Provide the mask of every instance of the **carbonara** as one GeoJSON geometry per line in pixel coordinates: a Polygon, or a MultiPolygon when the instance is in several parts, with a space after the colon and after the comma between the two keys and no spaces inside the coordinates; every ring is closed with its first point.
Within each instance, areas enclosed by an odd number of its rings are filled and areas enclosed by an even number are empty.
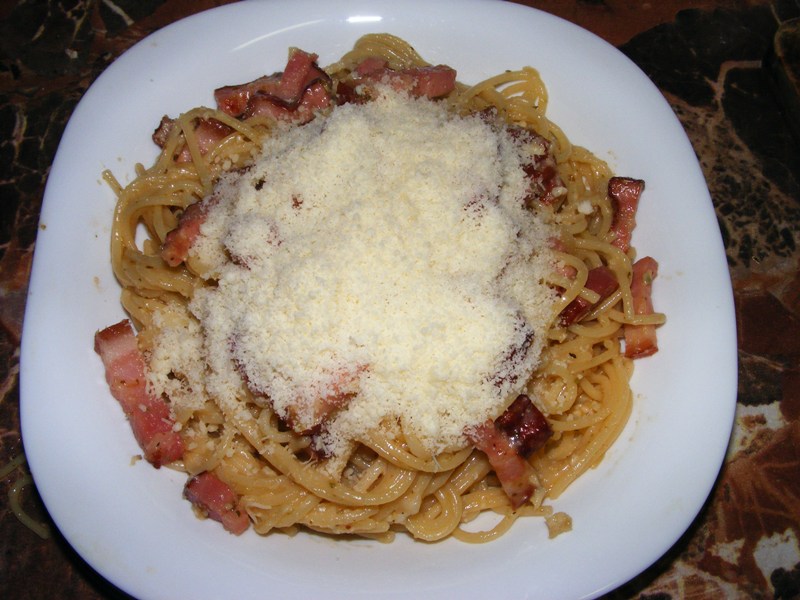
{"type": "Polygon", "coordinates": [[[194,108],[176,118],[165,117],[152,137],[161,148],[159,158],[124,187],[109,173],[103,174],[117,195],[110,255],[129,319],[98,332],[94,338],[111,390],[127,415],[147,461],[186,472],[185,495],[199,516],[214,518],[232,533],[310,530],[390,541],[398,531],[429,542],[452,536],[466,542],[492,541],[523,516],[543,517],[553,536],[571,529],[570,517],[549,506],[578,476],[599,463],[628,420],[633,399],[629,383],[633,360],[657,351],[655,330],[666,318],[652,309],[651,289],[658,265],[651,257],[637,258],[630,242],[644,181],[614,175],[605,163],[571,142],[547,117],[547,91],[535,68],[508,71],[471,87],[461,83],[450,66],[427,64],[407,42],[387,34],[370,34],[334,64],[321,68],[314,54],[291,48],[284,71],[215,90],[216,108],[194,108]]]}

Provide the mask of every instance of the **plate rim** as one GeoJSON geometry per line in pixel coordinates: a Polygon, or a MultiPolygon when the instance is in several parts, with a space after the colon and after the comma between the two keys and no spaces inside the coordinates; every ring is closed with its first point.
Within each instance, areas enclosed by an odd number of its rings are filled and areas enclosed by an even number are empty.
{"type": "MultiPolygon", "coordinates": [[[[40,230],[42,253],[35,252],[29,290],[29,300],[30,312],[26,311],[26,317],[24,322],[20,363],[20,401],[23,441],[35,439],[35,429],[31,430],[32,424],[41,423],[42,416],[36,412],[36,402],[30,398],[37,386],[34,378],[36,370],[29,366],[37,355],[38,350],[33,343],[40,340],[36,335],[42,335],[37,325],[27,318],[42,317],[41,295],[46,288],[44,280],[46,270],[38,256],[51,251],[47,229],[40,230]]],[[[127,65],[125,61],[131,61],[141,49],[157,47],[172,36],[178,28],[191,28],[224,12],[243,10],[237,7],[256,4],[273,9],[280,6],[299,6],[314,5],[314,2],[289,2],[270,0],[259,0],[247,3],[223,5],[178,21],[146,37],[120,56],[92,85],[81,100],[73,113],[73,117],[87,105],[83,101],[91,102],[93,97],[104,85],[109,73],[113,74],[127,65]]],[[[729,421],[728,437],[733,423],[736,394],[736,366],[737,360],[735,341],[735,320],[733,311],[732,290],[728,287],[718,296],[718,310],[724,312],[728,321],[726,346],[728,350],[725,359],[728,372],[732,370],[733,380],[728,382],[728,395],[733,390],[727,417],[729,421]]],[[[534,8],[492,0],[468,0],[468,2],[459,2],[459,6],[469,6],[473,10],[491,10],[505,11],[510,15],[529,15],[536,14],[537,18],[549,23],[553,26],[572,28],[576,35],[596,37],[591,33],[557,17],[534,8]]],[[[112,566],[98,563],[95,550],[86,547],[85,540],[79,539],[80,534],[64,535],[70,543],[93,568],[116,585],[121,581],[125,590],[134,589],[135,584],[120,578],[118,571],[112,566]]],[[[50,489],[53,484],[49,481],[38,479],[37,475],[48,470],[43,464],[44,459],[35,448],[34,442],[29,456],[33,457],[30,467],[37,485],[44,491],[43,497],[48,510],[63,530],[61,523],[68,517],[64,511],[56,507],[57,501],[51,495],[50,489]]],[[[588,591],[586,597],[592,597],[625,582],[645,568],[661,555],[652,557],[645,565],[639,564],[623,573],[599,589],[588,591]]],[[[58,191],[50,189],[49,177],[42,209],[41,223],[46,226],[53,213],[57,213],[55,199],[58,191]]],[[[365,2],[356,1],[341,3],[342,6],[365,7],[394,7],[392,2],[365,2]]],[[[60,176],[58,170],[61,166],[62,147],[60,144],[53,166],[56,172],[51,181],[58,181],[60,176]]],[[[428,5],[429,3],[413,1],[397,3],[398,10],[428,5]]],[[[63,137],[62,144],[72,141],[72,127],[75,121],[71,118],[63,137]]],[[[712,462],[716,462],[718,471],[724,456],[725,447],[716,448],[716,455],[712,462]]],[[[706,489],[699,494],[705,499],[713,486],[715,477],[707,482],[706,489]]],[[[454,5],[452,1],[445,0],[429,4],[440,8],[454,5]]],[[[683,534],[685,528],[674,533],[665,551],[683,534]]],[[[716,242],[717,262],[724,258],[724,249],[720,256],[721,236],[716,242]]],[[[706,212],[714,210],[706,187],[705,190],[707,198],[706,212]]],[[[110,419],[114,419],[115,406],[105,407],[110,419]]],[[[687,528],[702,506],[702,501],[686,523],[687,528]]],[[[681,128],[684,144],[692,147],[681,128]]],[[[96,364],[91,375],[96,378],[99,371],[96,364]]],[[[703,174],[698,167],[695,176],[703,174]]],[[[624,56],[611,46],[603,42],[611,49],[624,56]]],[[[186,519],[180,518],[178,522],[184,523],[186,519]]],[[[552,543],[560,543],[557,537],[552,543]]],[[[40,245],[37,239],[37,250],[40,245]]],[[[59,485],[66,485],[61,481],[59,485]]]]}

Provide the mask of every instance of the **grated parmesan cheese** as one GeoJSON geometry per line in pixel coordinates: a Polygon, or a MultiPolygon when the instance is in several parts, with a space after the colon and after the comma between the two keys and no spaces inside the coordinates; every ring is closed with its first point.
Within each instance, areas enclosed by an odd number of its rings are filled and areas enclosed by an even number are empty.
{"type": "Polygon", "coordinates": [[[191,257],[204,265],[217,284],[200,289],[189,306],[202,327],[187,334],[195,337],[185,348],[201,348],[205,390],[228,410],[247,415],[242,399],[245,385],[300,432],[318,424],[319,399],[338,399],[319,441],[334,456],[384,423],[399,423],[432,452],[464,443],[464,429],[499,415],[521,390],[537,365],[555,296],[543,282],[554,260],[545,242],[553,231],[523,205],[528,183],[522,168],[526,152],[507,132],[476,117],[457,117],[441,104],[385,90],[373,102],[342,106],[302,127],[287,128],[268,140],[252,169],[224,178],[214,193],[220,201],[211,208],[191,257]]]}
{"type": "Polygon", "coordinates": [[[160,310],[154,311],[153,316],[155,329],[158,333],[147,356],[148,367],[146,371],[148,390],[157,397],[167,396],[175,407],[179,406],[194,410],[201,408],[205,401],[205,367],[202,331],[199,323],[187,315],[177,303],[168,303],[160,310]]]}

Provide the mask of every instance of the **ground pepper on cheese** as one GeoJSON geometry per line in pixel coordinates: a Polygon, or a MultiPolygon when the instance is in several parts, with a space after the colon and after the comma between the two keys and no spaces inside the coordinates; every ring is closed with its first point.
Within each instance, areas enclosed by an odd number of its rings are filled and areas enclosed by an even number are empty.
{"type": "MultiPolygon", "coordinates": [[[[184,369],[203,374],[205,391],[230,411],[242,410],[244,386],[300,431],[314,427],[318,399],[347,395],[342,407],[332,413],[316,442],[334,456],[345,451],[351,442],[388,423],[399,423],[432,452],[465,444],[464,429],[498,416],[521,391],[537,365],[556,296],[543,282],[554,261],[546,241],[554,233],[524,202],[528,184],[522,167],[530,150],[504,129],[477,116],[458,117],[441,104],[385,89],[369,103],[345,105],[300,127],[288,127],[269,139],[251,169],[224,177],[215,190],[215,201],[191,255],[215,284],[199,290],[189,306],[201,327],[181,329],[180,335],[202,336],[202,340],[178,345],[167,338],[158,343],[192,351],[196,365],[184,369]]],[[[167,380],[168,362],[151,366],[153,387],[167,380]]]]}

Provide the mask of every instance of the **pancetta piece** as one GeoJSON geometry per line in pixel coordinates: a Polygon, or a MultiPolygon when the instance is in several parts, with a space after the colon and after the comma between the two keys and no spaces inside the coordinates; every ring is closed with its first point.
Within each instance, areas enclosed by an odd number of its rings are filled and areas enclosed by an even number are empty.
{"type": "Polygon", "coordinates": [[[317,111],[324,110],[331,105],[330,94],[323,83],[314,83],[308,87],[298,103],[290,104],[268,94],[262,93],[256,93],[251,96],[242,118],[248,118],[256,116],[268,116],[276,120],[291,121],[300,124],[307,123],[313,119],[317,111]]]}
{"type": "Polygon", "coordinates": [[[534,472],[527,459],[534,451],[542,446],[553,433],[545,418],[526,395],[520,395],[503,415],[494,421],[489,420],[466,434],[471,442],[486,455],[514,509],[520,508],[530,499],[535,490],[533,479],[534,472]]]}
{"type": "Polygon", "coordinates": [[[125,319],[96,333],[94,347],[101,359],[105,368],[105,376],[112,394],[118,400],[131,425],[135,438],[144,452],[145,459],[158,468],[162,465],[181,459],[183,455],[183,443],[179,433],[174,430],[175,422],[165,401],[148,392],[145,377],[145,360],[138,347],[133,328],[129,320],[125,319]]]}
{"type": "MultiPolygon", "coordinates": [[[[638,315],[652,315],[654,311],[652,300],[652,284],[657,275],[658,269],[658,264],[656,260],[648,256],[640,259],[634,263],[631,284],[631,291],[634,313],[638,315]]],[[[626,324],[624,328],[625,348],[625,356],[629,358],[642,358],[656,353],[658,349],[656,327],[648,324],[640,325],[626,324]]]]}
{"type": "Polygon", "coordinates": [[[513,449],[523,457],[528,458],[537,450],[542,447],[553,434],[552,430],[544,415],[532,402],[528,396],[523,394],[518,397],[495,422],[496,427],[504,433],[513,449]]]}
{"type": "Polygon", "coordinates": [[[614,214],[611,227],[611,231],[613,235],[612,244],[624,252],[630,249],[631,236],[636,224],[635,218],[639,200],[645,186],[645,181],[626,177],[614,177],[609,180],[608,187],[608,195],[612,202],[614,209],[614,214]]]}
{"type": "Polygon", "coordinates": [[[165,263],[173,267],[177,266],[185,261],[192,246],[199,235],[201,226],[205,221],[209,211],[220,199],[213,195],[205,198],[186,207],[179,219],[177,227],[166,235],[161,248],[161,256],[165,263]]]}
{"type": "Polygon", "coordinates": [[[567,191],[563,181],[558,172],[557,162],[552,152],[552,143],[544,137],[528,129],[520,127],[509,127],[510,135],[525,145],[528,161],[521,165],[528,179],[528,192],[525,198],[526,207],[533,208],[538,203],[557,206],[566,198],[567,191]]]}
{"type": "Polygon", "coordinates": [[[248,529],[250,521],[246,511],[241,507],[239,496],[225,483],[212,473],[206,471],[189,479],[184,487],[184,497],[209,518],[221,523],[226,530],[238,536],[248,529]]]}
{"type": "Polygon", "coordinates": [[[356,83],[371,86],[378,84],[385,84],[399,91],[407,91],[411,96],[433,99],[444,97],[455,89],[457,71],[446,65],[415,67],[396,70],[390,68],[385,60],[374,57],[370,57],[361,62],[356,68],[354,72],[356,83]]]}
{"type": "Polygon", "coordinates": [[[234,117],[244,118],[256,115],[267,115],[279,119],[305,122],[313,118],[314,111],[330,106],[331,97],[330,92],[331,79],[316,63],[317,56],[295,48],[291,54],[283,72],[261,77],[244,84],[225,86],[215,90],[214,95],[219,109],[234,117]]]}
{"type": "MultiPolygon", "coordinates": [[[[215,119],[198,118],[193,120],[193,132],[196,139],[200,155],[203,156],[225,138],[234,131],[231,127],[215,119]]],[[[177,120],[164,115],[158,127],[153,133],[152,138],[155,144],[162,148],[165,146],[169,135],[177,120]]],[[[175,155],[175,161],[179,163],[188,162],[192,160],[191,152],[186,144],[182,144],[175,155]]]]}
{"type": "Polygon", "coordinates": [[[566,327],[583,319],[591,310],[595,306],[613,294],[618,289],[619,284],[612,270],[605,266],[599,266],[589,270],[586,282],[585,287],[597,293],[599,297],[597,302],[593,303],[580,296],[571,301],[562,311],[559,317],[561,325],[566,327]]]}

